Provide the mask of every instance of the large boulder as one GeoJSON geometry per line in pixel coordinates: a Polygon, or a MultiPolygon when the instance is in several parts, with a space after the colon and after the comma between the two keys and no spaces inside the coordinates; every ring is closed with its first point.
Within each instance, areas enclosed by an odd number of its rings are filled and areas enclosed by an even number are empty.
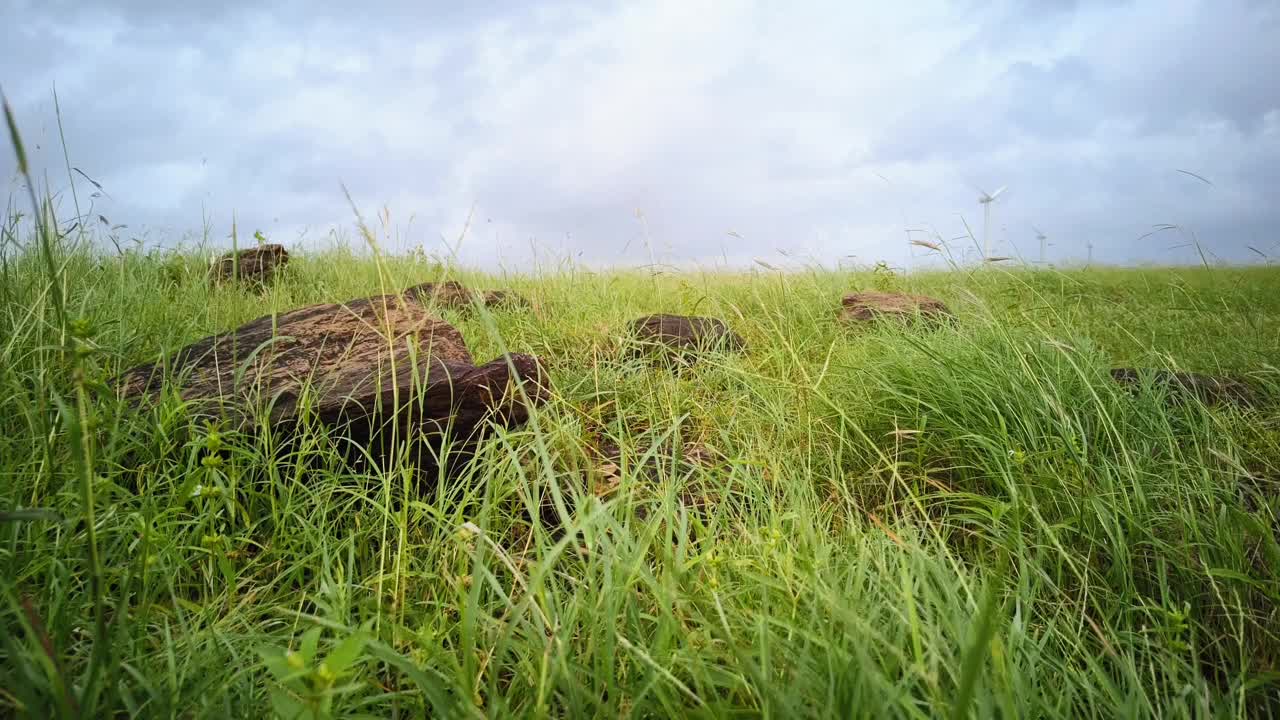
{"type": "Polygon", "coordinates": [[[478,304],[491,308],[514,309],[530,306],[527,299],[511,290],[492,290],[478,291],[467,288],[457,281],[450,280],[439,282],[426,282],[407,288],[403,293],[408,297],[439,308],[449,308],[468,311],[478,304]]]}
{"type": "Polygon", "coordinates": [[[257,247],[229,252],[214,260],[210,269],[210,279],[216,286],[237,280],[253,286],[265,287],[272,282],[278,269],[286,265],[289,259],[288,253],[281,244],[264,244],[257,247]]]}
{"type": "Polygon", "coordinates": [[[730,329],[726,323],[716,318],[662,314],[655,314],[635,319],[629,327],[634,356],[654,355],[691,362],[704,352],[740,352],[745,350],[745,341],[730,329]]]}
{"type": "Polygon", "coordinates": [[[1133,368],[1114,368],[1110,372],[1112,378],[1134,392],[1140,391],[1144,386],[1144,378],[1153,387],[1163,388],[1170,404],[1179,404],[1192,397],[1207,405],[1217,405],[1232,404],[1240,406],[1249,406],[1257,403],[1257,396],[1253,388],[1237,379],[1189,372],[1162,370],[1140,370],[1133,368]]]}
{"type": "Polygon", "coordinates": [[[848,294],[843,297],[839,317],[844,322],[858,324],[868,323],[883,319],[891,319],[911,324],[921,320],[925,325],[934,326],[953,321],[954,316],[944,303],[931,297],[901,293],[894,293],[869,291],[848,294]]]}
{"type": "Polygon", "coordinates": [[[482,437],[490,421],[510,428],[527,421],[530,403],[542,403],[549,396],[549,383],[536,357],[517,353],[477,366],[458,331],[418,303],[398,295],[384,295],[336,304],[308,306],[277,316],[265,316],[226,333],[195,341],[160,363],[140,365],[123,373],[116,383],[121,396],[137,404],[157,398],[167,382],[188,404],[193,413],[219,418],[245,431],[255,428],[254,417],[266,418],[270,426],[289,434],[309,406],[311,415],[323,425],[338,429],[377,457],[389,454],[392,439],[426,439],[414,446],[415,461],[427,464],[445,436],[453,438],[462,454],[482,437]]]}

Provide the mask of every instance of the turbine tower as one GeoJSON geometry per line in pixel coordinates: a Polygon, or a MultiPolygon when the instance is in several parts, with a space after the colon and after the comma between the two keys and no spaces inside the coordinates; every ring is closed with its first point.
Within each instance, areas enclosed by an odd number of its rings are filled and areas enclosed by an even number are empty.
{"type": "Polygon", "coordinates": [[[1043,265],[1046,261],[1047,235],[1037,227],[1033,225],[1032,228],[1036,233],[1037,239],[1039,242],[1039,262],[1043,265]]]}
{"type": "Polygon", "coordinates": [[[978,199],[984,210],[983,243],[983,254],[984,260],[991,257],[990,237],[989,234],[991,204],[1007,189],[1007,186],[1002,186],[992,193],[989,193],[982,189],[978,188],[980,195],[978,199]]]}

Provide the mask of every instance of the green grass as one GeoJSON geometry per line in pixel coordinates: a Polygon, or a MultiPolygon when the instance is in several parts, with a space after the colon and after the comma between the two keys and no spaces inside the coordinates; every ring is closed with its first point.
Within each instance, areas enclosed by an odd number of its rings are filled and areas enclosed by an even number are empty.
{"type": "Polygon", "coordinates": [[[1239,717],[1278,711],[1280,555],[1276,532],[1280,431],[1275,410],[1165,406],[1158,392],[1130,398],[1105,376],[1118,364],[1242,373],[1274,391],[1280,336],[1280,274],[1272,269],[961,272],[902,277],[869,273],[666,275],[573,272],[503,279],[456,272],[469,285],[515,287],[538,307],[477,318],[448,312],[482,361],[509,347],[548,359],[557,395],[528,426],[496,436],[466,474],[423,489],[404,466],[357,474],[340,464],[332,437],[314,427],[283,456],[273,436],[214,432],[188,421],[175,401],[142,415],[124,412],[103,383],[118,371],[263,314],[371,294],[441,277],[442,267],[410,258],[369,259],[338,248],[298,256],[269,294],[206,285],[203,257],[53,251],[56,284],[38,253],[6,254],[0,372],[0,552],[3,582],[0,706],[7,713],[208,717],[259,716],[296,707],[326,715],[722,716],[1239,717]],[[717,356],[679,376],[615,358],[625,322],[652,310],[723,316],[751,345],[745,357],[717,356]],[[876,286],[935,294],[952,304],[962,322],[936,332],[842,329],[833,318],[841,292],[876,286]],[[603,436],[630,450],[614,491],[596,495],[610,474],[588,449],[603,436]],[[704,468],[671,462],[664,448],[691,442],[712,448],[722,459],[704,468]],[[542,518],[554,486],[569,513],[561,527],[542,518]]]}
{"type": "Polygon", "coordinates": [[[1254,410],[1166,404],[1159,389],[1133,397],[1107,378],[1116,364],[1241,374],[1274,398],[1280,388],[1280,272],[1272,268],[950,272],[902,277],[884,271],[661,275],[563,270],[538,276],[487,277],[412,257],[373,257],[337,247],[299,254],[267,294],[208,286],[201,253],[96,252],[43,226],[22,232],[11,209],[0,235],[0,716],[177,717],[505,717],[1266,717],[1280,714],[1280,414],[1272,403],[1254,410]],[[496,434],[462,476],[424,483],[404,464],[357,472],[342,464],[336,437],[316,426],[285,447],[273,433],[240,434],[191,422],[175,399],[138,414],[115,401],[108,380],[122,370],[264,314],[389,291],[447,275],[477,287],[513,287],[536,302],[534,309],[475,316],[446,311],[482,362],[507,349],[537,353],[549,363],[556,396],[523,428],[496,434]],[[630,319],[657,310],[723,317],[751,346],[744,356],[715,356],[679,375],[617,358],[622,331],[630,319]],[[866,287],[928,293],[948,301],[961,321],[935,332],[841,328],[834,319],[841,293],[866,287]],[[705,446],[718,458],[701,466],[675,461],[669,447],[705,446]],[[627,451],[621,468],[606,467],[592,450],[607,439],[627,451]]]}

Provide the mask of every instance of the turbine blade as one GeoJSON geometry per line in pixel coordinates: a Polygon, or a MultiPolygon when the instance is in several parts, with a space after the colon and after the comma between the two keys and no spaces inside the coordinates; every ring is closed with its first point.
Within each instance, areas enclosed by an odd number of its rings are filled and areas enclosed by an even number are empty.
{"type": "Polygon", "coordinates": [[[1196,173],[1189,171],[1180,169],[1176,169],[1176,172],[1184,174],[1194,178],[1210,186],[1215,184],[1204,177],[1196,173]]]}

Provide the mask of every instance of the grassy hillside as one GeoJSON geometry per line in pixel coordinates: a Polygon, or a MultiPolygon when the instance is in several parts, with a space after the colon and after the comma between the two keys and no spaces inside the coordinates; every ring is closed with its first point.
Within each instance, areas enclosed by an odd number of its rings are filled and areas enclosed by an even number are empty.
{"type": "Polygon", "coordinates": [[[1106,376],[1116,364],[1245,374],[1266,393],[1280,386],[1280,273],[1273,269],[976,271],[902,277],[883,272],[720,275],[563,272],[541,277],[484,277],[409,258],[364,258],[339,249],[299,256],[267,294],[205,283],[206,259],[182,255],[19,252],[9,247],[0,273],[0,714],[244,717],[304,711],[300,717],[491,716],[1243,717],[1280,712],[1280,415],[1273,404],[1255,410],[1167,404],[1160,389],[1130,396],[1106,376]],[[104,383],[121,370],[267,313],[390,291],[447,275],[478,287],[513,287],[534,301],[534,309],[461,316],[446,310],[482,362],[509,348],[546,359],[557,394],[524,428],[499,434],[461,477],[420,480],[409,466],[354,471],[339,461],[335,439],[314,428],[286,454],[271,434],[247,436],[190,422],[176,401],[144,414],[126,413],[104,383]],[[654,311],[720,316],[749,342],[746,356],[715,356],[680,375],[617,358],[626,322],[654,311]],[[949,303],[961,322],[937,331],[843,328],[834,319],[842,292],[874,288],[930,293],[949,303]],[[622,463],[600,460],[599,447],[620,446],[622,463]]]}

